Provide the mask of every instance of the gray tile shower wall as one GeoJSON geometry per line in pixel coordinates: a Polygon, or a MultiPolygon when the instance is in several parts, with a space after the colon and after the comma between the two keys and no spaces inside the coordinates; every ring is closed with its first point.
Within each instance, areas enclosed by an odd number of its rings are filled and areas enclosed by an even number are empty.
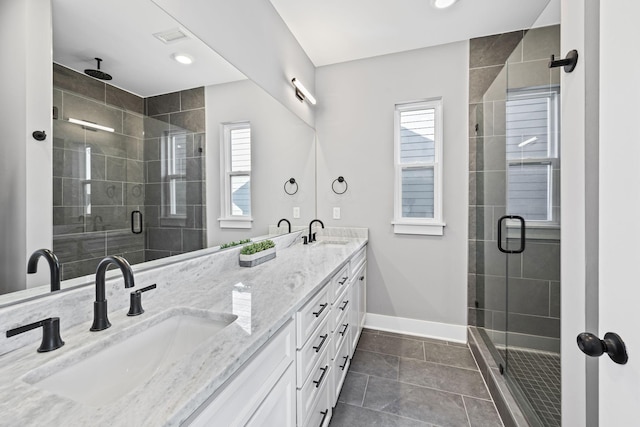
{"type": "Polygon", "coordinates": [[[485,327],[489,330],[504,330],[506,323],[506,292],[505,271],[508,271],[509,283],[508,297],[510,344],[553,351],[559,350],[559,301],[560,283],[559,240],[527,239],[527,248],[522,255],[510,255],[507,266],[504,255],[497,250],[497,220],[506,213],[506,90],[522,87],[532,87],[559,83],[559,70],[549,70],[547,65],[550,54],[559,55],[560,30],[558,25],[473,39],[470,41],[469,72],[469,240],[468,321],[471,326],[485,327]]]}
{"type": "Polygon", "coordinates": [[[59,65],[53,64],[54,86],[54,141],[53,156],[54,230],[53,249],[62,263],[62,280],[94,273],[98,260],[107,255],[122,255],[132,263],[140,262],[144,249],[144,239],[130,232],[130,212],[135,209],[144,212],[144,172],[142,128],[144,107],[144,99],[59,65]],[[70,117],[114,128],[114,132],[95,130],[68,122],[70,117]]]}
{"type": "Polygon", "coordinates": [[[144,160],[146,167],[146,192],[147,234],[145,260],[151,260],[206,247],[204,218],[205,200],[205,114],[204,87],[145,98],[145,110],[148,117],[145,121],[144,160]]]}
{"type": "Polygon", "coordinates": [[[145,99],[61,66],[54,64],[54,136],[53,162],[54,236],[53,248],[63,265],[62,280],[94,273],[98,260],[107,255],[124,255],[132,264],[199,249],[205,248],[204,151],[205,146],[204,127],[204,88],[197,88],[145,99]],[[131,233],[131,213],[134,209],[142,212],[145,234],[131,233]],[[93,130],[67,121],[71,117],[114,128],[114,132],[93,130]],[[184,145],[173,157],[168,157],[168,144],[171,140],[184,145]],[[155,117],[145,116],[146,110],[154,113],[155,117]]]}

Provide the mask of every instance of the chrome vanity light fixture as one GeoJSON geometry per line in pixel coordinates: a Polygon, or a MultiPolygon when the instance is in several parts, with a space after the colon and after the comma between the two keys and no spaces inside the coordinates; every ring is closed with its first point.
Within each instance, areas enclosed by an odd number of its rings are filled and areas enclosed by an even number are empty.
{"type": "Polygon", "coordinates": [[[447,8],[451,6],[458,1],[456,0],[432,0],[432,4],[435,8],[439,9],[443,9],[447,8]]]}
{"type": "Polygon", "coordinates": [[[295,89],[295,94],[297,98],[301,101],[307,100],[311,105],[316,105],[316,100],[314,96],[309,92],[303,84],[294,77],[291,81],[295,89]]]}

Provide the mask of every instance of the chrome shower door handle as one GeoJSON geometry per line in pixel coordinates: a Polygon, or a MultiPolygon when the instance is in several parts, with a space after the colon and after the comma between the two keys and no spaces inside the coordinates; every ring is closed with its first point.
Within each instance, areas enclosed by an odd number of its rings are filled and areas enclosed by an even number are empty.
{"type": "Polygon", "coordinates": [[[498,240],[497,244],[500,251],[507,254],[518,254],[524,252],[525,248],[525,221],[523,217],[515,215],[506,215],[501,217],[498,221],[498,240]],[[517,250],[512,250],[506,249],[502,247],[502,226],[505,219],[511,219],[520,221],[520,246],[517,250]]]}

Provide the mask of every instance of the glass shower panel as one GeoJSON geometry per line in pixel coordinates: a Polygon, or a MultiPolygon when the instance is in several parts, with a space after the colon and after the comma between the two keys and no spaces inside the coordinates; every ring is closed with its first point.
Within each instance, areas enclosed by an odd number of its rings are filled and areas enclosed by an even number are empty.
{"type": "MultiPolygon", "coordinates": [[[[560,201],[559,192],[560,166],[559,133],[560,69],[548,69],[548,61],[552,53],[559,57],[559,26],[533,28],[523,35],[520,51],[515,53],[506,64],[505,124],[505,205],[507,214],[522,216],[525,221],[525,249],[522,253],[505,255],[506,320],[502,354],[507,382],[531,424],[545,426],[560,426],[560,316],[559,309],[560,287],[560,201]]],[[[503,232],[509,249],[520,245],[520,224],[507,220],[503,232]]]]}

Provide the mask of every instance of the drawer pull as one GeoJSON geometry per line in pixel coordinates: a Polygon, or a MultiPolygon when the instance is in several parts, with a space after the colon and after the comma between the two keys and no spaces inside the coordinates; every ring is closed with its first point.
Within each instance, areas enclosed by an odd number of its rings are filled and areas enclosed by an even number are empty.
{"type": "Polygon", "coordinates": [[[359,280],[362,281],[364,280],[365,276],[364,275],[360,277],[359,280]]]}
{"type": "Polygon", "coordinates": [[[343,364],[339,366],[341,370],[344,370],[347,364],[347,362],[349,357],[348,355],[343,357],[344,361],[344,363],[343,364]]]}
{"type": "Polygon", "coordinates": [[[328,409],[327,409],[324,411],[319,412],[323,415],[320,425],[319,423],[319,427],[322,427],[326,418],[326,417],[328,414],[328,409]]]}
{"type": "Polygon", "coordinates": [[[341,285],[344,285],[346,282],[348,278],[349,277],[342,277],[342,280],[337,282],[341,285]]]}
{"type": "Polygon", "coordinates": [[[318,380],[314,380],[313,383],[317,385],[314,387],[318,388],[322,382],[326,373],[328,369],[328,365],[327,365],[324,367],[319,369],[323,372],[318,380]]]}
{"type": "Polygon", "coordinates": [[[347,323],[348,324],[343,324],[344,329],[340,332],[338,333],[342,336],[344,336],[348,328],[349,324],[347,323]]]}
{"type": "Polygon", "coordinates": [[[343,311],[346,309],[346,308],[349,302],[349,300],[345,300],[347,301],[343,301],[343,305],[340,307],[338,308],[343,311]]]}
{"type": "Polygon", "coordinates": [[[319,317],[320,315],[328,305],[328,303],[323,303],[325,304],[320,304],[320,310],[316,312],[314,312],[312,313],[316,316],[314,317],[319,317]]]}
{"type": "Polygon", "coordinates": [[[314,346],[313,349],[315,349],[316,354],[318,352],[319,352],[328,337],[328,334],[326,334],[319,337],[322,338],[322,339],[319,345],[318,346],[314,346]]]}

